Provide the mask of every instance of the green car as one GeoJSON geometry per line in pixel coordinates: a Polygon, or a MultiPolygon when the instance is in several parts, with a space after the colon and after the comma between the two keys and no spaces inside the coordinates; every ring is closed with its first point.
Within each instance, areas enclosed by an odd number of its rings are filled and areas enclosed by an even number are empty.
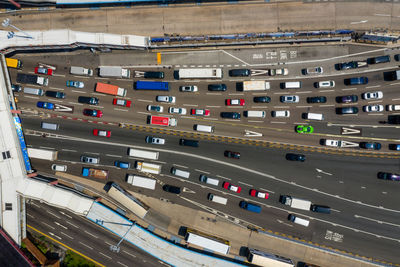
{"type": "Polygon", "coordinates": [[[308,125],[300,125],[296,126],[296,132],[299,133],[313,133],[314,129],[312,126],[308,125]]]}

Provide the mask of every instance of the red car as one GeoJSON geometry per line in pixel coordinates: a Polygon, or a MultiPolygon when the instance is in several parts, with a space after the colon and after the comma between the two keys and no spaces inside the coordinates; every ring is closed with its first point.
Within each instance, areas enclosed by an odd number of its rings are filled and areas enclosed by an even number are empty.
{"type": "Polygon", "coordinates": [[[93,130],[93,135],[96,136],[109,137],[107,138],[111,137],[111,131],[96,129],[93,130]]]}
{"type": "Polygon", "coordinates": [[[269,198],[269,193],[265,192],[261,192],[254,189],[252,189],[251,188],[250,193],[251,196],[260,198],[267,199],[269,198]]]}
{"type": "Polygon", "coordinates": [[[49,68],[37,67],[35,69],[35,74],[42,74],[51,76],[53,74],[53,70],[49,68]]]}
{"type": "Polygon", "coordinates": [[[236,186],[231,184],[228,182],[224,182],[223,184],[223,188],[224,188],[231,191],[238,193],[242,192],[241,191],[241,187],[240,186],[236,186]]]}
{"type": "Polygon", "coordinates": [[[83,111],[83,115],[88,116],[97,117],[101,118],[103,115],[102,111],[101,110],[89,109],[84,109],[83,111]]]}
{"type": "Polygon", "coordinates": [[[231,106],[244,106],[245,104],[245,100],[243,99],[226,99],[226,105],[231,106]]]}
{"type": "Polygon", "coordinates": [[[131,101],[129,100],[120,99],[114,98],[113,101],[113,105],[116,105],[126,107],[130,107],[131,105],[131,101]]]}
{"type": "Polygon", "coordinates": [[[206,109],[191,109],[191,115],[200,116],[209,116],[210,114],[210,110],[206,109]]]}

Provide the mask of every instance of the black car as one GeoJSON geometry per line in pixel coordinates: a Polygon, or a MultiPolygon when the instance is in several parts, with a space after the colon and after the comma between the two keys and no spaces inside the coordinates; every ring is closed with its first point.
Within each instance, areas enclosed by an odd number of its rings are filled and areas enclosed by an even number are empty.
{"type": "Polygon", "coordinates": [[[305,155],[300,154],[288,153],[287,153],[285,157],[286,157],[287,160],[292,161],[297,161],[304,162],[306,158],[305,155]]]}
{"type": "Polygon", "coordinates": [[[358,101],[358,96],[356,95],[347,95],[345,96],[340,96],[336,97],[336,102],[339,103],[353,103],[358,101]]]}
{"type": "Polygon", "coordinates": [[[331,211],[330,207],[322,205],[312,204],[310,208],[310,210],[314,212],[330,214],[331,212],[331,211]]]}
{"type": "Polygon", "coordinates": [[[23,89],[22,88],[20,85],[16,85],[12,84],[11,87],[12,87],[12,91],[15,92],[19,92],[23,89]]]}
{"type": "Polygon", "coordinates": [[[221,112],[220,115],[223,118],[235,119],[239,119],[241,118],[241,114],[237,112],[221,112]]]}
{"type": "Polygon", "coordinates": [[[146,71],[148,72],[144,72],[144,76],[142,77],[146,78],[150,78],[163,79],[164,77],[164,72],[150,71],[146,71]]]}
{"type": "Polygon", "coordinates": [[[211,91],[226,91],[227,89],[226,84],[209,84],[208,86],[208,90],[211,91]]]}
{"type": "Polygon", "coordinates": [[[378,172],[377,176],[379,179],[388,180],[396,181],[400,181],[400,175],[391,173],[383,172],[378,172]]]}
{"type": "Polygon", "coordinates": [[[380,150],[381,148],[381,144],[376,142],[360,142],[359,145],[360,148],[368,149],[373,150],[380,150]]]}
{"type": "Polygon", "coordinates": [[[187,146],[198,147],[199,145],[197,140],[184,139],[180,139],[179,144],[183,146],[187,146]]]}
{"type": "Polygon", "coordinates": [[[251,71],[248,69],[231,69],[233,70],[229,70],[229,76],[234,77],[240,77],[249,76],[251,75],[251,71]]]}
{"type": "Polygon", "coordinates": [[[318,96],[316,97],[307,97],[307,103],[325,103],[327,102],[327,98],[324,96],[318,96]]]}
{"type": "Polygon", "coordinates": [[[45,94],[46,96],[56,98],[61,98],[61,99],[65,98],[65,93],[57,91],[46,91],[45,94]]]}
{"type": "Polygon", "coordinates": [[[253,100],[256,103],[269,103],[271,100],[271,98],[267,96],[256,96],[258,97],[254,97],[253,100]]]}
{"type": "Polygon", "coordinates": [[[355,61],[350,61],[352,62],[342,63],[335,64],[335,69],[338,70],[344,70],[356,68],[358,67],[358,63],[355,61]]]}
{"type": "Polygon", "coordinates": [[[396,54],[395,56],[394,54],[394,58],[396,61],[400,61],[400,54],[396,54]]]}
{"type": "Polygon", "coordinates": [[[368,84],[368,80],[369,81],[367,77],[354,77],[352,78],[348,78],[344,79],[344,84],[348,86],[351,85],[361,85],[368,84]]]}
{"type": "Polygon", "coordinates": [[[78,102],[81,103],[89,104],[94,105],[98,105],[99,101],[99,99],[95,97],[89,97],[83,96],[79,96],[78,98],[78,102]]]}
{"type": "Polygon", "coordinates": [[[357,114],[358,112],[358,108],[356,107],[343,107],[341,108],[336,108],[336,114],[340,115],[343,114],[357,114]]]}
{"type": "Polygon", "coordinates": [[[166,184],[163,186],[163,190],[170,193],[179,194],[181,193],[181,188],[176,186],[166,184]]]}
{"type": "Polygon", "coordinates": [[[224,156],[229,158],[240,159],[240,154],[239,152],[227,151],[228,150],[224,151],[224,156]]]}

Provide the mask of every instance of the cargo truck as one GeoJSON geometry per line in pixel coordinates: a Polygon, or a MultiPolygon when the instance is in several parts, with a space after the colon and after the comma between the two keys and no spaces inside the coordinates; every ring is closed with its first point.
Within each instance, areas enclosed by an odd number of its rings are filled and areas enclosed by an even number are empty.
{"type": "Polygon", "coordinates": [[[48,78],[37,76],[39,75],[17,73],[17,82],[20,83],[25,83],[30,84],[47,86],[48,84],[48,78]]]}
{"type": "Polygon", "coordinates": [[[148,116],[148,123],[152,125],[169,126],[176,126],[177,124],[177,122],[175,118],[166,117],[162,116],[148,116]]]}
{"type": "Polygon", "coordinates": [[[127,92],[127,90],[123,88],[121,88],[115,85],[108,84],[97,82],[96,86],[95,91],[100,93],[123,97],[126,96],[127,92]]]}
{"type": "Polygon", "coordinates": [[[117,66],[105,66],[99,68],[99,76],[104,77],[125,78],[130,78],[130,70],[117,66]]]}
{"type": "Polygon", "coordinates": [[[243,91],[258,91],[269,90],[270,88],[270,83],[262,80],[254,80],[252,81],[244,81],[243,84],[243,91]]]}
{"type": "Polygon", "coordinates": [[[287,205],[293,208],[305,210],[310,210],[311,204],[311,202],[310,201],[292,197],[288,195],[281,195],[279,201],[283,204],[287,205]]]}
{"type": "Polygon", "coordinates": [[[93,76],[93,70],[91,69],[80,67],[75,66],[71,66],[70,70],[70,74],[76,75],[87,76],[93,76]]]}
{"type": "Polygon", "coordinates": [[[201,78],[205,79],[209,78],[220,79],[223,77],[223,73],[221,68],[189,68],[185,69],[180,69],[177,71],[178,79],[196,79],[201,78]]]}
{"type": "Polygon", "coordinates": [[[134,186],[145,188],[149,189],[154,190],[156,185],[156,180],[154,179],[144,177],[140,176],[132,175],[128,175],[126,179],[126,182],[134,186]]]}
{"type": "Polygon", "coordinates": [[[58,151],[43,149],[31,148],[27,148],[28,156],[31,158],[33,158],[47,160],[52,161],[56,160],[58,155],[58,151]]]}
{"type": "Polygon", "coordinates": [[[91,177],[101,179],[107,179],[108,177],[108,173],[110,173],[106,170],[97,169],[93,168],[83,167],[82,170],[82,176],[87,177],[91,177]]]}
{"type": "Polygon", "coordinates": [[[154,164],[152,163],[148,163],[140,161],[136,161],[135,166],[136,169],[141,172],[151,173],[156,174],[160,174],[161,172],[161,165],[154,164]]]}
{"type": "Polygon", "coordinates": [[[241,201],[239,204],[240,207],[249,211],[251,211],[256,213],[260,213],[262,208],[261,207],[261,206],[250,203],[245,201],[241,201]]]}

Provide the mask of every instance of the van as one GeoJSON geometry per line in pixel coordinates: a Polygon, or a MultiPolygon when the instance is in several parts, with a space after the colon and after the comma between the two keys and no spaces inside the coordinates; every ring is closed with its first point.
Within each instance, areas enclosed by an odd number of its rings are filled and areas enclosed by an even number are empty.
{"type": "Polygon", "coordinates": [[[163,79],[164,77],[164,72],[148,71],[149,72],[144,72],[144,78],[150,78],[163,79]]]}
{"type": "Polygon", "coordinates": [[[325,119],[324,118],[323,114],[317,113],[302,113],[302,118],[305,119],[313,120],[317,120],[321,121],[325,119]]]}
{"type": "Polygon", "coordinates": [[[41,123],[41,128],[49,130],[58,130],[59,128],[59,124],[54,123],[42,122],[41,123]]]}
{"type": "Polygon", "coordinates": [[[280,85],[281,89],[297,89],[301,88],[302,84],[301,80],[296,82],[289,82],[281,83],[280,85]]]}
{"type": "Polygon", "coordinates": [[[292,214],[289,214],[288,219],[288,220],[300,225],[302,225],[306,227],[308,227],[309,223],[309,221],[305,219],[300,218],[292,214]]]}
{"type": "Polygon", "coordinates": [[[310,210],[314,212],[330,214],[331,210],[330,207],[321,205],[312,204],[310,210]]]}
{"type": "Polygon", "coordinates": [[[376,64],[390,62],[390,56],[388,55],[384,56],[381,56],[369,58],[367,60],[367,64],[376,64]]]}
{"type": "Polygon", "coordinates": [[[223,197],[217,196],[211,193],[209,193],[208,196],[208,200],[214,202],[224,205],[226,205],[228,199],[223,197]]]}
{"type": "Polygon", "coordinates": [[[52,163],[51,169],[54,171],[62,172],[66,172],[67,170],[67,165],[53,164],[52,163]]]}
{"type": "Polygon", "coordinates": [[[32,88],[26,87],[23,89],[24,93],[29,94],[43,96],[45,92],[44,91],[44,90],[36,88],[32,88]]]}
{"type": "Polygon", "coordinates": [[[264,111],[244,111],[243,114],[246,117],[263,118],[265,118],[266,114],[266,112],[264,111]]]}
{"type": "Polygon", "coordinates": [[[290,111],[288,110],[283,110],[281,111],[271,111],[271,116],[274,117],[290,117],[290,111]]]}
{"type": "Polygon", "coordinates": [[[202,125],[195,124],[194,126],[194,130],[198,131],[203,132],[213,133],[215,128],[214,126],[202,125]]]}
{"type": "Polygon", "coordinates": [[[177,169],[174,167],[171,168],[171,173],[175,175],[176,176],[184,178],[189,178],[190,174],[190,172],[178,169],[177,169]]]}
{"type": "Polygon", "coordinates": [[[200,174],[199,180],[202,182],[216,186],[220,185],[219,184],[219,180],[212,178],[205,176],[207,175],[202,174],[201,176],[200,174]]]}

